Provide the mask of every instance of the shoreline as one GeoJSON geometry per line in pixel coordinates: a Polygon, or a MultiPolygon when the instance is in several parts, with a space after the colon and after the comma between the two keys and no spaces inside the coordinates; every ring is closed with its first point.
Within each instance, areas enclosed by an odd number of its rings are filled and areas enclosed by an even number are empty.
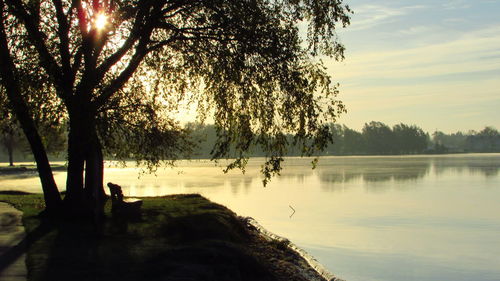
{"type": "MultiPolygon", "coordinates": [[[[207,262],[204,257],[200,262],[198,255],[208,251],[218,259],[223,258],[213,266],[232,267],[234,272],[244,280],[277,280],[314,281],[318,280],[341,281],[336,278],[305,252],[284,238],[274,235],[263,228],[253,219],[239,217],[225,206],[212,202],[198,194],[189,194],[147,198],[142,198],[145,202],[141,221],[123,221],[110,217],[106,219],[106,228],[110,226],[119,227],[118,233],[114,232],[106,234],[101,242],[90,242],[90,246],[97,243],[102,248],[98,251],[107,252],[106,248],[124,239],[125,243],[119,243],[121,247],[131,242],[127,236],[132,228],[131,237],[143,237],[127,246],[137,249],[118,258],[118,263],[129,262],[136,272],[141,272],[150,267],[147,263],[161,264],[184,268],[191,268],[200,275],[214,274],[212,267],[200,269],[198,264],[207,262]],[[141,253],[140,258],[148,257],[145,263],[137,263],[136,250],[141,253]],[[173,248],[167,242],[169,236],[176,241],[173,248]],[[261,277],[245,278],[249,274],[261,274],[261,277]],[[182,208],[180,215],[173,213],[177,208],[182,208]],[[243,262],[234,268],[234,260],[243,262]],[[180,262],[175,256],[183,257],[180,262]],[[168,207],[174,203],[175,208],[168,207]],[[164,253],[158,256],[153,253],[164,253]],[[232,256],[228,261],[227,255],[232,256]]],[[[62,273],[52,273],[51,278],[73,278],[75,273],[63,262],[75,257],[80,249],[72,249],[74,241],[64,246],[53,244],[61,236],[55,232],[47,235],[50,239],[37,240],[28,251],[26,262],[29,271],[28,280],[44,280],[39,278],[45,270],[43,266],[52,266],[58,268],[65,268],[62,273]],[[48,251],[39,249],[53,249],[48,251]],[[32,263],[36,256],[36,263],[32,263]]],[[[0,200],[9,203],[17,209],[24,209],[23,221],[28,237],[42,224],[35,211],[40,205],[41,195],[23,195],[12,192],[0,192],[0,200]],[[34,200],[32,205],[28,200],[34,200]]],[[[99,276],[109,274],[109,269],[92,269],[99,276]]],[[[117,259],[116,252],[110,251],[107,258],[101,257],[108,262],[109,258],[117,259]]],[[[69,231],[75,231],[75,223],[71,221],[69,231]]],[[[118,280],[129,280],[129,275],[125,275],[118,280]]],[[[214,280],[233,280],[221,278],[216,276],[214,280]]],[[[79,277],[71,280],[86,280],[79,277]]],[[[82,229],[78,229],[79,236],[82,229]]],[[[130,276],[138,273],[132,272],[130,276]]],[[[89,247],[84,247],[87,252],[89,247]]]]}
{"type": "MultiPolygon", "coordinates": [[[[302,156],[298,155],[292,155],[284,156],[285,159],[309,159],[320,158],[318,159],[327,158],[379,158],[377,157],[386,158],[415,157],[448,157],[471,156],[496,156],[500,155],[500,152],[457,152],[451,153],[432,153],[410,154],[357,154],[335,155],[302,156]]],[[[27,169],[28,171],[37,170],[35,160],[23,160],[15,163],[14,166],[9,166],[9,161],[0,161],[0,171],[6,171],[10,169],[14,170],[19,169],[27,169]]],[[[67,161],[62,159],[50,160],[52,169],[58,170],[65,170],[67,161]]],[[[193,157],[189,158],[177,159],[176,162],[189,161],[200,162],[207,162],[216,163],[209,158],[200,157],[200,158],[193,157]]],[[[104,163],[114,163],[120,161],[113,159],[105,159],[104,163]]],[[[263,156],[250,156],[249,159],[257,159],[261,160],[266,158],[263,156]]],[[[132,163],[136,161],[132,159],[123,161],[132,163]]]]}
{"type": "Polygon", "coordinates": [[[255,228],[263,237],[271,241],[275,241],[286,244],[290,250],[295,252],[305,259],[309,266],[315,270],[318,274],[326,280],[331,281],[346,281],[337,277],[332,273],[328,270],[318,261],[311,255],[303,249],[299,247],[286,238],[275,234],[271,232],[258,223],[259,222],[251,217],[243,217],[242,219],[248,224],[255,228]]]}

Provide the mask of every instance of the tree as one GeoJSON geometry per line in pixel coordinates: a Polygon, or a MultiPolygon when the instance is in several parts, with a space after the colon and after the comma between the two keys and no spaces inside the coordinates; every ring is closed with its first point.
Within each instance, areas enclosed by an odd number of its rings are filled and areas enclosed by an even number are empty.
{"type": "Polygon", "coordinates": [[[4,96],[0,95],[0,144],[7,153],[9,161],[9,166],[14,166],[14,150],[19,142],[17,141],[21,133],[19,127],[15,125],[15,120],[12,115],[8,110],[6,105],[7,103],[4,96]]]}
{"type": "Polygon", "coordinates": [[[474,152],[496,152],[500,151],[500,134],[495,128],[487,126],[479,132],[475,134],[467,136],[465,143],[465,147],[467,151],[474,152]]]}
{"type": "Polygon", "coordinates": [[[328,154],[333,155],[338,155],[342,154],[342,151],[345,144],[344,143],[344,131],[342,125],[338,124],[332,124],[331,123],[330,128],[332,135],[332,143],[329,147],[328,150],[328,154]]]}
{"type": "MultiPolygon", "coordinates": [[[[350,9],[339,0],[316,1],[234,0],[151,0],[82,1],[44,0],[38,1],[0,0],[1,23],[0,28],[0,77],[11,106],[27,137],[37,163],[48,209],[59,209],[61,200],[48,163],[45,149],[34,121],[33,99],[50,110],[60,107],[64,119],[68,119],[68,172],[66,186],[65,207],[73,213],[102,213],[103,191],[103,152],[118,158],[133,157],[152,168],[165,160],[174,160],[189,150],[192,144],[174,117],[183,99],[197,104],[201,121],[212,112],[217,133],[217,141],[213,150],[212,158],[232,157],[236,159],[227,168],[243,167],[246,162],[247,152],[252,145],[260,146],[268,157],[262,171],[267,178],[280,171],[287,143],[286,133],[294,134],[293,144],[301,144],[304,156],[325,148],[331,137],[328,126],[345,108],[336,98],[337,89],[316,56],[329,56],[342,60],[344,48],[337,40],[336,29],[338,24],[348,25],[350,9]],[[301,39],[298,27],[299,22],[308,22],[307,36],[301,39]],[[31,87],[37,91],[26,91],[31,87]]],[[[49,121],[60,123],[61,115],[53,114],[49,121]]]]}
{"type": "Polygon", "coordinates": [[[447,151],[454,152],[464,152],[468,135],[473,135],[477,133],[471,131],[466,134],[459,132],[448,134],[446,134],[440,131],[435,131],[433,134],[433,141],[436,147],[442,151],[449,152],[447,151]],[[445,150],[442,149],[445,148],[445,150]]]}
{"type": "Polygon", "coordinates": [[[366,142],[361,133],[355,130],[351,129],[344,125],[343,128],[343,143],[344,145],[342,150],[344,154],[365,154],[366,152],[366,142]]]}
{"type": "Polygon", "coordinates": [[[9,113],[4,113],[0,122],[0,143],[4,149],[7,153],[9,161],[9,166],[14,166],[14,150],[18,148],[20,142],[21,132],[19,128],[15,122],[12,118],[9,113]]]}
{"type": "MultiPolygon", "coordinates": [[[[34,110],[30,110],[30,100],[23,96],[22,86],[26,86],[26,81],[27,75],[23,75],[23,70],[30,70],[29,66],[25,65],[24,69],[16,69],[13,58],[9,52],[9,47],[7,43],[7,37],[5,28],[4,13],[4,1],[0,0],[0,81],[3,87],[0,88],[0,93],[2,98],[6,97],[14,114],[19,122],[28,141],[34,157],[36,161],[46,204],[46,210],[50,212],[54,212],[59,209],[62,201],[56,186],[44,146],[36,128],[35,122],[32,114],[34,110]]],[[[32,81],[28,84],[33,86],[32,81]]]]}
{"type": "Polygon", "coordinates": [[[426,149],[428,144],[427,141],[428,138],[426,133],[420,128],[415,125],[410,126],[402,123],[393,126],[392,131],[394,136],[393,143],[394,147],[393,149],[395,153],[402,154],[410,154],[421,153],[426,149]]]}
{"type": "Polygon", "coordinates": [[[390,127],[388,127],[385,123],[373,121],[365,124],[362,130],[362,134],[365,140],[367,151],[370,154],[390,154],[394,152],[394,148],[392,144],[394,137],[393,133],[390,127]]]}
{"type": "MultiPolygon", "coordinates": [[[[8,156],[10,166],[14,166],[14,153],[16,152],[24,155],[29,152],[29,145],[16,118],[9,110],[6,102],[0,100],[0,108],[3,112],[0,112],[1,119],[0,120],[0,145],[2,145],[8,156]]],[[[46,148],[47,153],[53,155],[57,155],[66,149],[66,127],[62,124],[44,124],[40,118],[37,118],[36,122],[37,130],[42,134],[41,138],[42,142],[46,148]]],[[[40,117],[41,113],[37,115],[40,117]]]]}

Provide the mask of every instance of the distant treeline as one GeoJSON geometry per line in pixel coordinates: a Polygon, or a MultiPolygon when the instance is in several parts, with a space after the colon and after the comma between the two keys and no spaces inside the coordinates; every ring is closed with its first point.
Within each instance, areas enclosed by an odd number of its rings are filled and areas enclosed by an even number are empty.
{"type": "Polygon", "coordinates": [[[432,136],[433,144],[433,150],[437,153],[452,153],[475,152],[483,153],[494,152],[500,152],[500,134],[494,127],[485,127],[484,129],[478,132],[474,131],[470,131],[466,133],[459,132],[451,134],[446,134],[439,131],[434,132],[432,136]]]}
{"type": "MultiPolygon", "coordinates": [[[[344,125],[333,124],[329,127],[333,135],[333,143],[324,151],[323,155],[392,155],[425,154],[464,153],[475,152],[479,153],[488,152],[500,152],[500,134],[495,128],[487,127],[480,131],[459,132],[448,134],[438,131],[431,134],[425,132],[419,127],[415,125],[398,124],[391,127],[381,122],[373,121],[365,124],[361,131],[354,130],[344,125]]],[[[4,162],[10,160],[23,161],[32,160],[28,147],[23,135],[17,127],[0,127],[0,161],[4,162]]],[[[197,146],[194,150],[193,158],[210,158],[217,137],[214,125],[209,124],[205,125],[192,123],[187,125],[197,142],[197,146]]],[[[66,148],[65,143],[67,129],[63,128],[44,130],[43,139],[53,160],[64,160],[66,148]]],[[[298,146],[289,145],[288,156],[300,156],[301,152],[298,146]]],[[[263,152],[258,147],[254,147],[248,156],[264,156],[263,152]]],[[[288,136],[289,143],[293,144],[293,136],[288,136]]]]}
{"type": "Polygon", "coordinates": [[[430,140],[428,134],[418,127],[414,125],[399,124],[391,127],[381,122],[373,121],[365,124],[361,132],[351,129],[344,125],[332,125],[331,129],[334,133],[333,145],[330,145],[326,153],[330,155],[388,155],[411,154],[419,154],[428,151],[430,140]]]}
{"type": "MultiPolygon", "coordinates": [[[[415,125],[398,124],[391,127],[381,122],[373,121],[365,124],[360,132],[343,125],[333,124],[329,127],[333,134],[333,143],[324,151],[323,155],[392,155],[425,154],[461,153],[480,152],[500,152],[500,133],[492,127],[486,127],[479,132],[471,131],[464,133],[460,132],[449,134],[436,131],[431,135],[415,125]]],[[[192,133],[200,140],[194,154],[194,158],[210,158],[210,153],[216,141],[216,131],[213,125],[207,125],[191,124],[192,133]]],[[[301,155],[299,148],[291,145],[288,155],[293,156],[301,155]]],[[[253,147],[251,156],[264,156],[263,152],[257,147],[253,147]]],[[[293,138],[288,136],[289,142],[293,144],[293,138]]]]}

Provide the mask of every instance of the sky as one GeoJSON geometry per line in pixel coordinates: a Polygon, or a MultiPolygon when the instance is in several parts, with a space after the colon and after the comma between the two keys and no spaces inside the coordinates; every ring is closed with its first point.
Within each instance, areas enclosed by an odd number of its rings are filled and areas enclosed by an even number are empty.
{"type": "Polygon", "coordinates": [[[480,130],[486,126],[492,126],[500,130],[500,0],[450,0],[395,1],[389,0],[344,0],[354,11],[350,26],[338,31],[339,39],[346,47],[346,59],[340,63],[330,59],[324,61],[334,81],[341,83],[339,99],[347,105],[348,113],[340,118],[339,122],[359,131],[366,122],[380,121],[392,126],[399,123],[414,124],[429,132],[439,130],[448,133],[459,131],[480,130]]]}

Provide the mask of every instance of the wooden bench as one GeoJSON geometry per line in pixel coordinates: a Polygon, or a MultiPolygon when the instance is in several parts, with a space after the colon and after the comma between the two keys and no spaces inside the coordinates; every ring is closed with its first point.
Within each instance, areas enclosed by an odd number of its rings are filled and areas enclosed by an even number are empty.
{"type": "Polygon", "coordinates": [[[108,185],[110,191],[112,203],[112,211],[111,209],[113,215],[135,217],[140,216],[141,212],[142,200],[135,198],[124,198],[121,186],[110,182],[106,185],[108,185]]]}

